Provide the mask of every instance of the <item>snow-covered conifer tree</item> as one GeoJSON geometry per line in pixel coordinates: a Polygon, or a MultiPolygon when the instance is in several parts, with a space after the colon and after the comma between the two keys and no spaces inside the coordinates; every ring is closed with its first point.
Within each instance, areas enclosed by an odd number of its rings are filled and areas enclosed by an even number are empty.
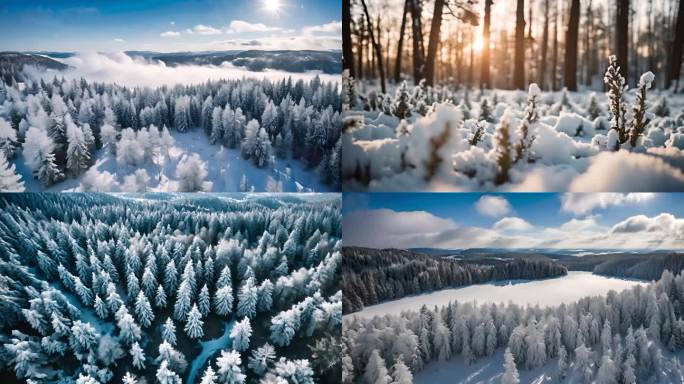
{"type": "Polygon", "coordinates": [[[247,350],[249,346],[249,341],[252,334],[252,328],[250,324],[249,318],[245,317],[241,321],[234,324],[230,334],[232,340],[232,344],[233,348],[239,352],[243,352],[247,350]]]}
{"type": "Polygon", "coordinates": [[[203,325],[202,316],[197,307],[196,304],[193,304],[192,308],[188,314],[186,324],[184,328],[185,331],[188,336],[193,339],[203,337],[203,325]]]}
{"type": "Polygon", "coordinates": [[[264,344],[264,345],[256,349],[252,349],[252,353],[248,360],[248,367],[255,373],[259,376],[263,376],[265,372],[269,369],[275,360],[276,356],[275,350],[273,346],[267,343],[264,344]]]}
{"type": "Polygon", "coordinates": [[[518,373],[514,357],[509,348],[507,348],[504,355],[504,373],[501,379],[501,384],[517,384],[520,382],[518,373]]]}
{"type": "Polygon", "coordinates": [[[241,384],[245,382],[246,376],[242,371],[241,366],[241,359],[239,353],[235,351],[227,351],[223,350],[216,363],[218,368],[217,375],[220,383],[235,384],[241,384]]]}

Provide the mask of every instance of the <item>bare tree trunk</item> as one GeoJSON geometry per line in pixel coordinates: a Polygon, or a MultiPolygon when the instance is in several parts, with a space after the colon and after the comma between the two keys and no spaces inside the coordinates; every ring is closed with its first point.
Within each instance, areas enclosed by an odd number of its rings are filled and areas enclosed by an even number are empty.
{"type": "Polygon", "coordinates": [[[404,6],[404,7],[400,29],[400,33],[398,43],[396,61],[395,60],[394,77],[395,83],[399,82],[401,78],[401,72],[402,56],[404,39],[407,16],[409,5],[410,0],[406,0],[404,6]]]}
{"type": "Polygon", "coordinates": [[[546,69],[546,61],[548,48],[549,28],[549,0],[544,0],[544,7],[545,17],[543,29],[540,62],[539,78],[538,79],[539,85],[542,90],[545,89],[546,69]]]}
{"type": "Polygon", "coordinates": [[[524,67],[525,63],[524,34],[525,23],[524,16],[524,0],[517,0],[516,19],[515,44],[514,71],[514,88],[519,89],[525,89],[525,69],[524,67]]]}
{"type": "Polygon", "coordinates": [[[628,56],[628,45],[629,37],[628,30],[629,16],[630,0],[617,0],[616,33],[616,45],[615,50],[619,64],[621,68],[622,74],[628,80],[629,69],[628,56]]]}
{"type": "Polygon", "coordinates": [[[552,90],[554,91],[558,90],[557,79],[557,71],[558,49],[558,5],[556,4],[554,15],[554,35],[552,59],[552,70],[551,68],[552,76],[552,90]]]}
{"type": "Polygon", "coordinates": [[[580,4],[579,0],[572,0],[568,25],[566,36],[564,72],[564,85],[571,91],[577,91],[577,67],[578,45],[579,20],[580,14],[580,4]]]}
{"type": "Polygon", "coordinates": [[[485,0],[485,8],[483,32],[483,44],[482,57],[481,70],[480,83],[482,88],[491,88],[490,73],[490,35],[491,13],[491,7],[493,4],[493,0],[485,0]]]}
{"type": "Polygon", "coordinates": [[[426,68],[425,72],[427,85],[434,85],[436,55],[440,42],[440,35],[442,20],[442,16],[445,0],[435,0],[434,10],[429,38],[428,50],[426,68]]]}
{"type": "Polygon", "coordinates": [[[418,0],[409,0],[411,4],[412,29],[413,51],[413,63],[414,81],[416,85],[424,78],[425,62],[421,16],[422,18],[422,8],[418,0]]]}
{"type": "Polygon", "coordinates": [[[670,62],[666,87],[671,86],[674,82],[678,88],[682,61],[682,51],[684,43],[684,0],[680,0],[678,9],[674,34],[675,37],[671,49],[670,62]]]}
{"type": "Polygon", "coordinates": [[[583,64],[583,71],[581,71],[584,75],[584,84],[588,86],[591,84],[591,80],[592,74],[590,68],[590,57],[594,50],[592,47],[591,35],[593,28],[593,20],[592,1],[590,0],[588,3],[586,10],[586,18],[587,20],[585,24],[585,37],[583,57],[584,57],[583,64]]]}
{"type": "Polygon", "coordinates": [[[386,93],[386,89],[385,74],[384,70],[382,49],[381,49],[380,45],[376,39],[373,29],[372,23],[365,0],[361,0],[361,1],[368,26],[368,29],[372,45],[375,51],[375,55],[377,56],[379,72],[380,72],[381,90],[382,93],[386,93]]]}
{"type": "Polygon", "coordinates": [[[350,76],[355,77],[355,74],[353,62],[352,41],[351,36],[351,7],[350,0],[342,0],[342,24],[343,68],[349,71],[350,76]]]}
{"type": "Polygon", "coordinates": [[[474,72],[474,39],[473,26],[469,26],[469,36],[470,42],[469,46],[470,54],[470,60],[468,76],[468,81],[469,87],[473,87],[475,85],[474,72]]]}
{"type": "Polygon", "coordinates": [[[358,50],[357,54],[358,54],[357,60],[358,78],[360,79],[364,77],[364,65],[365,37],[364,39],[365,33],[365,19],[361,18],[358,23],[359,27],[358,32],[358,50]]]}

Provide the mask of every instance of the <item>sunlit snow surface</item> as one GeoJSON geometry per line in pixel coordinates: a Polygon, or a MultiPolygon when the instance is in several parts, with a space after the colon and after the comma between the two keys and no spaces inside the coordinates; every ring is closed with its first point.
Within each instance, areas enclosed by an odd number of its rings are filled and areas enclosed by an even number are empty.
{"type": "MultiPolygon", "coordinates": [[[[169,150],[169,157],[163,162],[159,158],[153,163],[148,162],[141,168],[146,170],[150,177],[149,192],[172,192],[177,190],[177,183],[175,173],[177,164],[184,158],[196,153],[207,165],[208,174],[207,179],[211,184],[210,192],[240,192],[243,174],[246,178],[247,190],[275,192],[326,192],[331,189],[320,182],[316,173],[311,170],[306,170],[303,161],[276,159],[271,167],[258,168],[241,156],[239,149],[229,149],[223,146],[210,144],[209,139],[199,127],[188,132],[169,131],[175,140],[175,145],[169,150]]],[[[106,149],[101,149],[96,152],[96,158],[93,167],[100,173],[106,171],[114,175],[118,183],[123,184],[125,176],[130,175],[142,167],[117,164],[116,156],[108,153],[106,149]]],[[[43,188],[38,180],[34,178],[24,159],[21,151],[12,161],[25,184],[27,191],[42,191],[43,188]]],[[[75,178],[69,178],[46,189],[46,191],[77,191],[85,174],[75,178]]]]}
{"type": "MultiPolygon", "coordinates": [[[[683,191],[684,185],[684,96],[650,88],[647,97],[649,123],[634,149],[626,142],[616,153],[610,145],[610,116],[607,97],[602,91],[594,93],[599,115],[594,119],[590,112],[591,91],[570,92],[564,97],[562,92],[542,92],[535,107],[539,117],[529,130],[535,137],[531,144],[532,160],[516,162],[509,173],[510,180],[500,184],[494,183],[497,175],[496,130],[505,116],[509,122],[510,142],[514,145],[520,142],[519,128],[525,115],[528,93],[521,91],[489,90],[482,92],[473,89],[468,96],[470,109],[465,111],[463,107],[464,94],[462,90],[441,95],[444,101],[427,101],[427,116],[421,116],[414,108],[402,127],[398,117],[379,110],[360,111],[358,106],[348,113],[347,129],[343,132],[342,171],[345,191],[510,191],[639,192],[683,191]],[[492,121],[488,123],[481,119],[481,99],[487,99],[492,121]],[[655,116],[656,107],[665,97],[670,116],[655,116]],[[450,133],[445,143],[435,152],[433,146],[448,125],[450,133]],[[483,126],[483,136],[475,146],[470,143],[478,128],[478,120],[483,126]],[[435,168],[429,172],[427,164],[438,158],[435,168]],[[496,95],[496,106],[492,101],[496,95]]],[[[358,88],[361,95],[368,99],[380,90],[362,83],[358,88]]],[[[634,89],[630,89],[624,97],[628,111],[633,111],[634,89]]],[[[389,94],[394,103],[396,87],[390,87],[389,94]]],[[[409,84],[409,97],[416,92],[409,84]]]]}
{"type": "Polygon", "coordinates": [[[397,314],[409,310],[419,310],[424,304],[429,308],[445,305],[453,301],[466,302],[475,301],[479,304],[488,303],[506,303],[511,302],[524,306],[528,305],[553,306],[563,303],[570,303],[587,296],[603,295],[612,290],[621,291],[636,285],[647,285],[644,281],[605,277],[586,272],[570,271],[567,276],[551,279],[528,281],[505,281],[467,286],[462,288],[446,289],[421,295],[407,297],[367,307],[361,311],[344,316],[348,318],[356,316],[363,317],[381,316],[387,314],[397,314]]]}

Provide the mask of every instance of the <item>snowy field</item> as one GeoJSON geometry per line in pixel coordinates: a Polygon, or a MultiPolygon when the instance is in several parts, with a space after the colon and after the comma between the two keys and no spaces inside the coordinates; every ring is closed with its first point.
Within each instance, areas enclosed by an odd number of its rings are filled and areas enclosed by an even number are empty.
{"type": "Polygon", "coordinates": [[[620,120],[621,136],[613,129],[609,95],[600,91],[560,92],[541,92],[533,83],[529,92],[498,90],[473,90],[404,86],[393,86],[386,96],[369,84],[361,84],[356,91],[345,94],[347,105],[353,100],[343,128],[343,188],[349,191],[468,191],[488,190],[509,191],[671,191],[684,189],[684,96],[646,88],[646,104],[641,106],[643,119],[633,119],[640,104],[634,88],[621,96],[624,119],[620,120]],[[637,128],[632,143],[631,130],[636,124],[637,128]]]}
{"type": "Polygon", "coordinates": [[[382,316],[386,314],[399,314],[404,311],[411,310],[419,310],[424,304],[429,308],[446,305],[452,301],[486,303],[513,303],[524,306],[536,306],[549,307],[564,303],[568,304],[586,296],[604,295],[611,290],[621,291],[637,285],[645,286],[647,282],[606,277],[593,274],[589,272],[569,271],[567,275],[559,278],[530,281],[505,281],[467,286],[462,288],[446,289],[422,295],[407,297],[367,307],[360,311],[345,316],[345,318],[358,317],[370,318],[374,316],[382,316]]]}
{"type": "MultiPolygon", "coordinates": [[[[127,177],[133,176],[140,169],[144,169],[149,176],[148,191],[178,191],[176,171],[178,163],[194,155],[198,156],[206,164],[207,178],[207,191],[246,191],[289,192],[323,192],[330,191],[331,187],[321,184],[316,174],[306,170],[301,161],[274,158],[271,168],[257,168],[242,156],[239,150],[211,144],[207,136],[197,130],[183,133],[175,131],[170,133],[176,143],[169,150],[169,157],[156,156],[153,161],[140,168],[136,166],[118,164],[116,156],[105,149],[98,150],[95,154],[95,160],[89,171],[75,178],[70,178],[46,188],[47,192],[70,191],[82,191],[84,178],[86,183],[98,186],[103,191],[120,191],[127,177]],[[106,183],[96,182],[88,183],[90,177],[97,180],[108,179],[106,183]]],[[[28,191],[42,191],[41,183],[32,176],[32,172],[27,165],[21,152],[13,162],[16,166],[17,173],[21,175],[28,191]]]]}

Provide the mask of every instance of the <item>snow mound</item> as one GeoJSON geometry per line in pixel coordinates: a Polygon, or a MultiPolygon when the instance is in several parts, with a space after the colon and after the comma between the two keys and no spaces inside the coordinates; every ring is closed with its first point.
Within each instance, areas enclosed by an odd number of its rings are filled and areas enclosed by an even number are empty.
{"type": "Polygon", "coordinates": [[[661,159],[649,155],[621,151],[617,152],[604,152],[594,157],[591,164],[585,173],[577,177],[571,184],[569,190],[575,192],[593,192],[604,191],[627,192],[652,192],[679,191],[684,190],[684,173],[680,170],[673,167],[661,159]]]}

